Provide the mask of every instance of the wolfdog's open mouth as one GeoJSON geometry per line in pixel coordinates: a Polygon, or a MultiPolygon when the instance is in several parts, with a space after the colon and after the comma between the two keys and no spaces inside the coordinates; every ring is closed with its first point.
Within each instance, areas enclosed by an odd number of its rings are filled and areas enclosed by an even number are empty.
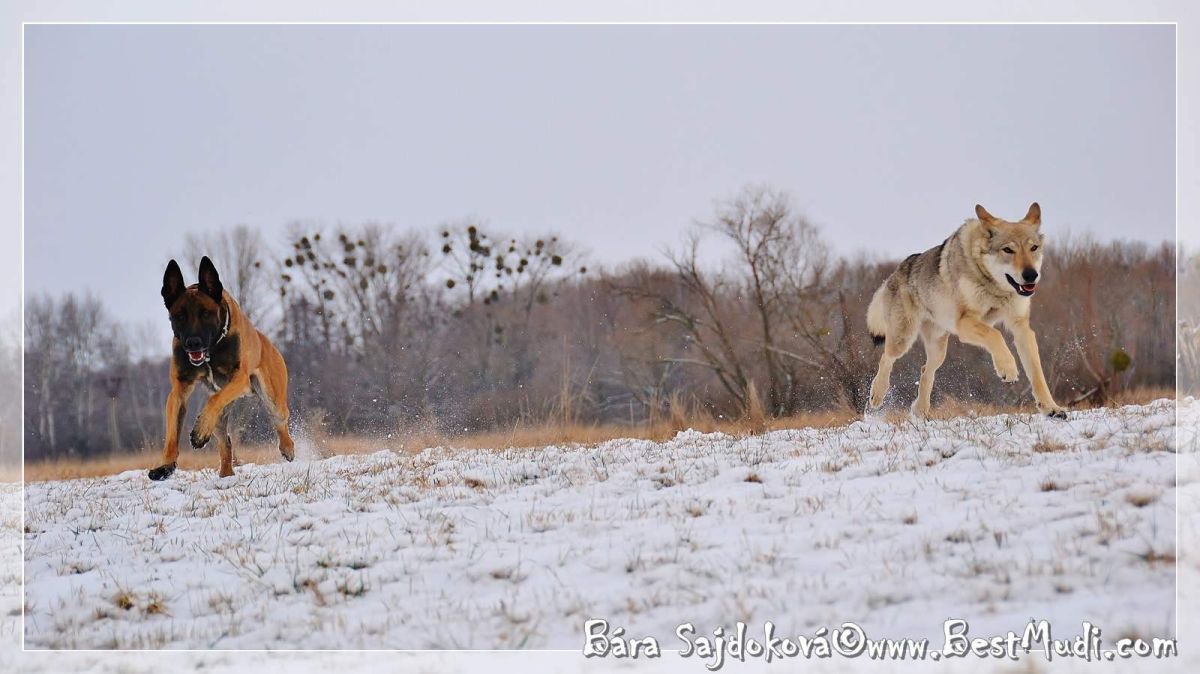
{"type": "Polygon", "coordinates": [[[207,349],[204,349],[196,351],[186,351],[190,362],[193,366],[198,366],[203,364],[208,361],[209,358],[207,349]]]}
{"type": "Polygon", "coordinates": [[[1009,275],[1005,274],[1007,280],[1021,296],[1027,297],[1033,295],[1037,287],[1037,283],[1019,284],[1009,275]]]}

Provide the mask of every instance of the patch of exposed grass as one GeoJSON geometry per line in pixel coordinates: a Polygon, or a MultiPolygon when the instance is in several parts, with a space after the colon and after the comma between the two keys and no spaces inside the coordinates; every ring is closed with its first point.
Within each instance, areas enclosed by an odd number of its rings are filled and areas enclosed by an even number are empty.
{"type": "Polygon", "coordinates": [[[1176,555],[1173,551],[1161,552],[1151,549],[1149,549],[1138,556],[1152,566],[1159,564],[1175,565],[1176,561],[1176,555]]]}
{"type": "Polygon", "coordinates": [[[1053,440],[1041,440],[1034,443],[1032,449],[1034,453],[1054,453],[1063,451],[1067,449],[1067,444],[1053,440]]]}
{"type": "Polygon", "coordinates": [[[1039,490],[1043,492],[1061,491],[1066,489],[1067,487],[1053,478],[1044,478],[1039,484],[1039,490]]]}
{"type": "Polygon", "coordinates": [[[113,601],[114,605],[123,610],[127,611],[135,607],[133,595],[127,591],[121,590],[116,593],[113,597],[113,601]]]}
{"type": "Polygon", "coordinates": [[[1128,503],[1138,508],[1143,508],[1153,503],[1158,500],[1159,494],[1148,491],[1134,491],[1126,494],[1125,499],[1128,503]]]}
{"type": "MultiPolygon", "coordinates": [[[[703,410],[673,404],[671,415],[660,415],[643,424],[591,424],[579,421],[518,421],[509,428],[458,434],[437,431],[434,424],[420,424],[415,428],[382,436],[320,436],[311,439],[319,456],[367,454],[386,449],[409,453],[432,447],[467,449],[492,449],[529,448],[553,445],[593,445],[620,438],[631,438],[663,441],[688,428],[707,433],[718,432],[740,437],[778,430],[843,426],[861,418],[859,411],[844,406],[828,410],[806,411],[787,417],[773,418],[757,413],[738,419],[716,418],[703,410]]],[[[25,462],[24,479],[31,482],[111,475],[130,470],[148,470],[162,462],[159,448],[148,447],[102,457],[51,459],[25,462]]],[[[1032,407],[993,405],[945,397],[931,412],[931,418],[937,419],[1010,413],[1031,414],[1032,407]]],[[[234,444],[238,463],[266,464],[282,462],[274,443],[234,444]]],[[[218,468],[218,455],[215,449],[183,450],[178,457],[178,469],[188,471],[218,468]]],[[[1164,389],[1136,389],[1120,392],[1108,406],[1141,404],[1157,399],[1175,397],[1174,391],[1164,389]]],[[[906,410],[892,409],[884,417],[895,423],[906,423],[906,410]]],[[[1046,451],[1059,451],[1048,441],[1046,451]]],[[[1161,447],[1142,447],[1142,451],[1157,450],[1161,447]]],[[[302,492],[306,487],[298,484],[297,489],[302,492]]]]}

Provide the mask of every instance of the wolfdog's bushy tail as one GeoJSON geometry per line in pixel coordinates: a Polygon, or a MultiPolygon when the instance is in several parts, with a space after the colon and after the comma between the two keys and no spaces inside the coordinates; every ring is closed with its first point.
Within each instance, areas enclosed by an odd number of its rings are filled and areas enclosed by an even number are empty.
{"type": "Polygon", "coordinates": [[[867,326],[875,345],[882,345],[885,341],[888,307],[888,301],[890,294],[887,290],[887,284],[885,281],[875,292],[868,308],[867,315],[867,326]]]}

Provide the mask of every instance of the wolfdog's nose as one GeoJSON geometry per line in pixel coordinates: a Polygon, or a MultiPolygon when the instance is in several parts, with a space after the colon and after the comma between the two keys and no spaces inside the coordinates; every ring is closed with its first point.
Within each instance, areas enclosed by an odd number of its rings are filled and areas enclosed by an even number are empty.
{"type": "Polygon", "coordinates": [[[1023,270],[1022,275],[1023,280],[1027,283],[1032,283],[1036,281],[1038,277],[1038,273],[1035,269],[1031,268],[1027,268],[1023,270]]]}
{"type": "Polygon", "coordinates": [[[200,350],[203,345],[202,340],[198,337],[190,337],[185,340],[184,345],[186,350],[195,351],[200,350]]]}

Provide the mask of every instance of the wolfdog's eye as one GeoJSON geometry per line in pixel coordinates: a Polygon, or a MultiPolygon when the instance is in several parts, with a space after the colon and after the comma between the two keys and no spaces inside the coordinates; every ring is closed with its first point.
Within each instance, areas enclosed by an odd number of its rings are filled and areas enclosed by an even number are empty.
{"type": "Polygon", "coordinates": [[[1031,251],[1032,252],[1037,251],[1039,247],[1038,245],[1032,245],[1030,249],[1031,251]]]}
{"type": "Polygon", "coordinates": [[[1014,254],[1015,251],[1011,248],[1009,247],[1006,247],[1002,248],[1002,251],[1008,254],[1014,254]]]}

